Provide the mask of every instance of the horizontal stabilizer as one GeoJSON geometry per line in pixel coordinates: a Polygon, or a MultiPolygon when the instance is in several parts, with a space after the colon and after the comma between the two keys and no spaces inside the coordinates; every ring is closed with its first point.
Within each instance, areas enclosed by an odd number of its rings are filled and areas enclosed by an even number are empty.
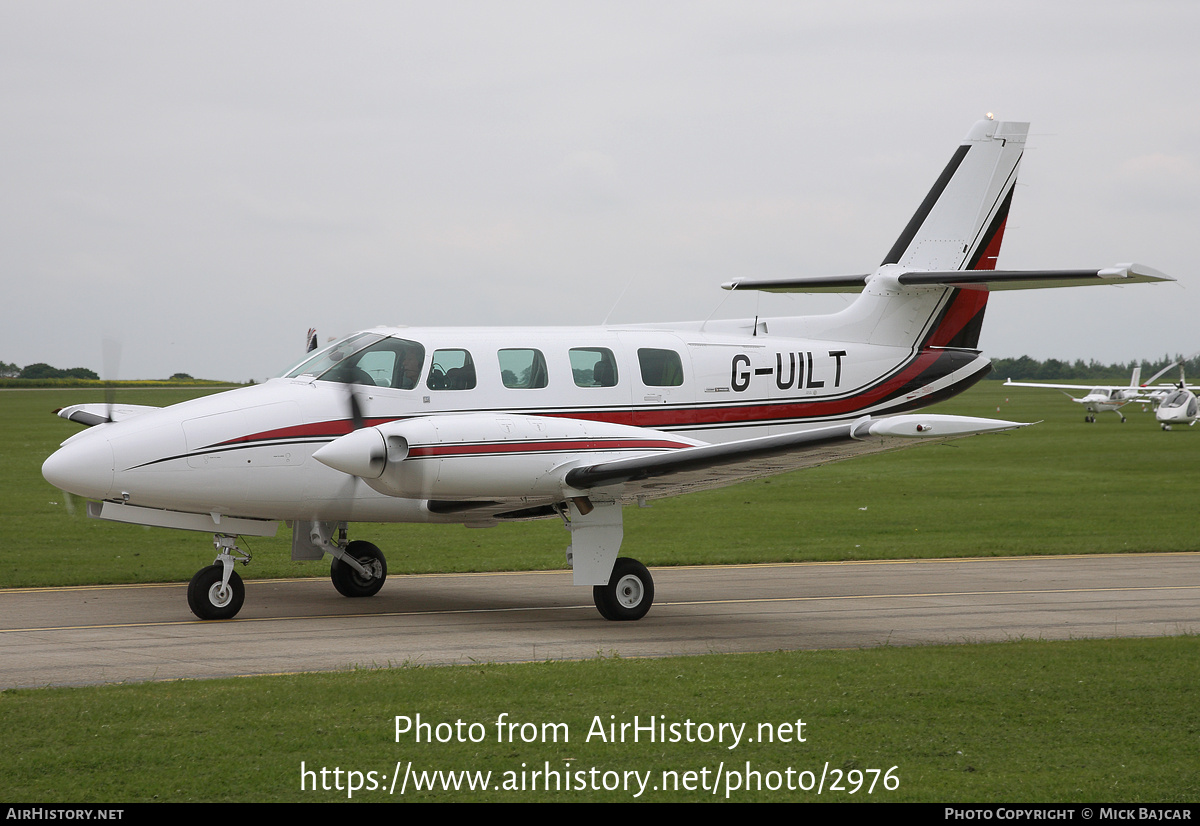
{"type": "MultiPolygon", "coordinates": [[[[1174,279],[1149,267],[1128,263],[1100,269],[1056,270],[964,270],[942,271],[904,271],[888,274],[902,287],[935,286],[990,291],[1148,282],[1173,281],[1174,279]]],[[[867,285],[870,275],[850,275],[846,276],[821,276],[771,281],[733,281],[721,285],[726,290],[753,290],[783,293],[859,292],[867,285]]]]}

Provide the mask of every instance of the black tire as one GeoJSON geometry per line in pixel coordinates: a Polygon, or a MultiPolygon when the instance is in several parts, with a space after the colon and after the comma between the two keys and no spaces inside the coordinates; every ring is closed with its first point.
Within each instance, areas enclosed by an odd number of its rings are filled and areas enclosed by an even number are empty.
{"type": "Polygon", "coordinates": [[[608,585],[594,586],[593,596],[596,607],[604,618],[613,621],[635,621],[641,619],[648,611],[653,603],[654,593],[654,584],[648,569],[638,561],[630,558],[617,558],[608,585]]]}
{"type": "Polygon", "coordinates": [[[331,578],[336,589],[343,596],[352,598],[373,596],[382,588],[387,574],[386,560],[378,547],[367,541],[353,541],[348,544],[345,552],[367,568],[375,567],[378,576],[366,578],[349,565],[335,558],[331,565],[331,578]]]}
{"type": "Polygon", "coordinates": [[[189,583],[187,594],[189,608],[201,620],[215,620],[230,619],[237,615],[244,603],[245,593],[244,583],[236,572],[231,572],[227,588],[221,593],[221,583],[224,570],[223,565],[215,564],[200,570],[189,583]]]}

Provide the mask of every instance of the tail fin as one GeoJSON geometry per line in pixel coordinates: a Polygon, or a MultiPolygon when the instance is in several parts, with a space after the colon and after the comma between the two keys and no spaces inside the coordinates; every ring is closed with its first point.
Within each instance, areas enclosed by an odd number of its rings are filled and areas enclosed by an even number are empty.
{"type": "MultiPolygon", "coordinates": [[[[1028,122],[997,122],[988,118],[975,124],[882,263],[923,270],[995,270],[1028,129],[1028,122]]],[[[921,346],[977,349],[988,298],[988,291],[952,289],[921,346]]]]}
{"type": "Polygon", "coordinates": [[[863,292],[859,299],[839,313],[773,321],[771,329],[802,336],[903,347],[914,351],[955,349],[976,351],[989,291],[1174,280],[1149,268],[1129,263],[1101,269],[1005,271],[995,270],[1029,123],[987,120],[975,123],[875,273],[845,276],[811,276],[775,281],[737,281],[724,284],[725,289],[779,292],[863,292]]]}
{"type": "Polygon", "coordinates": [[[988,119],[974,125],[882,263],[901,265],[907,269],[944,270],[994,270],[1028,129],[1028,122],[999,122],[988,119]]]}

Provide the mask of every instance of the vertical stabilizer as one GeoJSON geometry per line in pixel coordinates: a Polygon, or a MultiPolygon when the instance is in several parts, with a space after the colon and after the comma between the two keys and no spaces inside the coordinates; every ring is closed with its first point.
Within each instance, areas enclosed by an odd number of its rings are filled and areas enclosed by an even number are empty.
{"type": "Polygon", "coordinates": [[[972,127],[875,272],[865,276],[794,279],[785,287],[749,282],[731,287],[796,292],[844,292],[863,290],[861,296],[843,311],[823,316],[803,316],[790,323],[776,323],[775,329],[793,329],[797,335],[898,347],[914,352],[929,349],[977,350],[991,282],[967,279],[961,284],[948,283],[947,272],[995,270],[1029,123],[995,121],[989,117],[972,127]],[[935,272],[938,277],[925,281],[913,278],[902,284],[900,277],[935,272]]]}
{"type": "Polygon", "coordinates": [[[941,270],[993,270],[995,266],[1028,129],[1028,122],[1000,122],[988,119],[974,125],[882,263],[900,265],[908,269],[941,270]]]}
{"type": "MultiPolygon", "coordinates": [[[[1028,130],[1028,122],[997,122],[989,118],[975,123],[882,263],[914,270],[994,270],[998,256],[1028,130]]],[[[948,288],[920,347],[977,349],[989,292],[948,288]]]]}

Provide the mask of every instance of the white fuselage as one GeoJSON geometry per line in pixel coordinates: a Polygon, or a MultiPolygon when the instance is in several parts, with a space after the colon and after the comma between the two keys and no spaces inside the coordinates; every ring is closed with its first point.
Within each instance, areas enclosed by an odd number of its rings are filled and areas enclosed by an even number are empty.
{"type": "MultiPolygon", "coordinates": [[[[154,410],[78,433],[45,463],[44,473],[56,486],[85,497],[184,512],[280,520],[413,521],[464,522],[450,510],[430,511],[429,499],[503,498],[520,507],[563,498],[564,492],[537,489],[538,477],[570,463],[788,432],[829,423],[914,409],[966,388],[989,370],[988,360],[973,350],[905,347],[772,336],[769,321],[688,324],[677,328],[377,328],[373,334],[418,345],[423,354],[413,379],[401,380],[398,366],[383,365],[348,384],[298,375],[154,410]],[[387,494],[313,459],[312,453],[353,429],[348,407],[352,393],[366,427],[414,419],[429,431],[440,429],[428,450],[425,478],[387,494]],[[533,479],[528,490],[482,484],[502,478],[533,479]],[[514,360],[537,364],[537,379],[511,370],[514,360]],[[457,390],[444,376],[463,373],[464,360],[471,365],[470,381],[457,377],[457,390]],[[544,440],[511,436],[529,428],[546,431],[544,440]],[[592,371],[579,366],[600,360],[609,366],[592,371]],[[483,480],[477,495],[468,486],[472,478],[483,480]]],[[[423,431],[413,423],[408,441],[423,431]]]]}
{"type": "Polygon", "coordinates": [[[1096,387],[1084,396],[1073,400],[1082,405],[1090,412],[1105,412],[1116,411],[1138,397],[1138,388],[1118,388],[1096,387]]]}

